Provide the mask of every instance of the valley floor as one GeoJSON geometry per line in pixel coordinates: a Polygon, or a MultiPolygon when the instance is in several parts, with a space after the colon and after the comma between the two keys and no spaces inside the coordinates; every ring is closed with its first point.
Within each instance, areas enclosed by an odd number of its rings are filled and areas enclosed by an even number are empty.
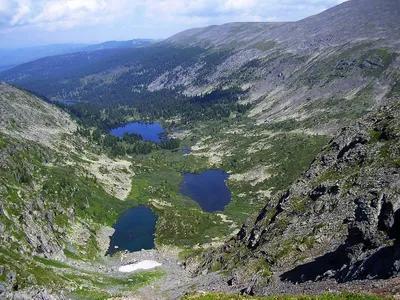
{"type": "MultiPolygon", "coordinates": [[[[163,248],[159,250],[144,250],[130,253],[122,252],[113,257],[104,257],[102,262],[94,263],[70,262],[73,267],[80,269],[86,272],[91,271],[100,275],[118,277],[122,278],[128,275],[118,271],[119,267],[130,264],[146,260],[153,260],[163,264],[156,269],[164,275],[161,278],[130,292],[123,293],[120,297],[113,297],[112,299],[131,300],[159,300],[180,299],[186,295],[211,295],[217,291],[226,295],[230,295],[228,299],[238,299],[236,295],[240,295],[243,286],[233,284],[230,287],[227,282],[230,278],[219,272],[207,273],[196,275],[192,273],[190,268],[183,265],[179,257],[179,249],[173,248],[163,248]]],[[[338,294],[342,293],[369,294],[381,297],[392,297],[395,299],[400,299],[400,278],[394,278],[386,280],[363,280],[344,283],[338,283],[333,280],[329,280],[314,282],[311,281],[297,284],[282,281],[279,277],[280,273],[276,273],[271,280],[270,284],[265,287],[265,292],[264,296],[291,295],[295,298],[304,295],[321,295],[327,293],[338,294]]],[[[110,286],[108,292],[114,296],[116,291],[110,286]]],[[[214,294],[210,299],[220,299],[218,295],[214,294]]],[[[135,271],[139,273],[144,271],[135,271]]],[[[72,293],[72,298],[75,298],[72,293]]]]}
{"type": "MultiPolygon", "coordinates": [[[[210,291],[236,292],[226,285],[226,279],[221,275],[217,273],[213,273],[196,276],[192,275],[191,271],[182,264],[179,258],[179,249],[173,248],[163,248],[159,250],[144,250],[136,252],[120,252],[116,255],[112,257],[107,256],[96,262],[86,262],[70,260],[66,262],[71,268],[84,273],[90,272],[100,278],[104,276],[115,278],[119,278],[124,280],[132,274],[145,274],[149,272],[157,272],[163,275],[138,289],[126,290],[119,294],[120,286],[108,286],[104,291],[110,295],[114,295],[113,299],[138,299],[142,300],[165,299],[179,299],[187,293],[194,292],[199,290],[206,291],[210,291]],[[153,271],[137,271],[130,273],[124,273],[119,271],[119,267],[127,265],[133,264],[147,260],[158,261],[162,265],[153,271]],[[115,295],[122,295],[119,297],[115,295]]],[[[83,299],[79,293],[73,292],[66,298],[79,299],[83,299]]],[[[87,298],[94,297],[96,294],[88,291],[87,298]]],[[[128,278],[127,281],[132,281],[128,278]]]]}

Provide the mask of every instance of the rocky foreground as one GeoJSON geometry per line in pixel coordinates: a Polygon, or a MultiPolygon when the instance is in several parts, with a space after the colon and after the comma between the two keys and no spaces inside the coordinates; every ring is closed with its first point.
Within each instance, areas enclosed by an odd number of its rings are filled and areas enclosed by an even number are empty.
{"type": "Polygon", "coordinates": [[[400,121],[400,106],[396,100],[394,104],[386,106],[352,126],[344,128],[340,134],[330,142],[316,158],[308,171],[287,190],[268,203],[259,214],[245,223],[238,234],[218,249],[205,254],[199,271],[220,269],[231,274],[230,284],[239,286],[244,293],[261,295],[282,292],[307,292],[308,288],[322,290],[337,286],[331,282],[345,283],[342,287],[357,286],[357,281],[362,280],[359,286],[366,286],[376,290],[387,284],[395,289],[387,288],[398,294],[396,286],[400,272],[400,121]],[[288,282],[296,286],[291,288],[280,282],[288,282]],[[388,281],[374,281],[392,278],[388,281]]]}

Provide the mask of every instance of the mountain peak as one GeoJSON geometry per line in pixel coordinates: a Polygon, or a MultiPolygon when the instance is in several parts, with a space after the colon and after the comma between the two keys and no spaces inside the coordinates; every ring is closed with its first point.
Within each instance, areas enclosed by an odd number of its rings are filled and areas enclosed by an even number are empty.
{"type": "Polygon", "coordinates": [[[170,38],[165,42],[186,46],[206,46],[210,47],[223,46],[234,43],[243,45],[254,44],[268,40],[279,41],[286,48],[296,49],[303,44],[307,47],[321,47],[330,46],[361,39],[381,39],[390,40],[390,45],[397,44],[400,39],[400,1],[394,0],[350,0],[320,13],[295,22],[277,23],[230,23],[217,26],[212,26],[187,30],[170,38]]]}

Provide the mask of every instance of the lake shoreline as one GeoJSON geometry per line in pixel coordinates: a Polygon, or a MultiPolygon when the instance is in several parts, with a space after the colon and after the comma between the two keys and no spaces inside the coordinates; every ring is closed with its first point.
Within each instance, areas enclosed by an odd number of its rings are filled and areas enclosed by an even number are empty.
{"type": "Polygon", "coordinates": [[[166,136],[166,132],[159,122],[143,122],[137,121],[135,122],[131,122],[114,128],[109,131],[110,134],[117,137],[122,138],[125,133],[133,134],[137,134],[142,135],[143,141],[147,141],[159,143],[170,139],[166,136]]]}
{"type": "Polygon", "coordinates": [[[115,230],[110,239],[109,247],[106,254],[112,256],[121,251],[135,252],[143,250],[155,249],[155,242],[156,224],[159,217],[151,210],[150,206],[141,205],[130,208],[121,215],[113,226],[114,230],[115,230]]]}
{"type": "Polygon", "coordinates": [[[216,169],[207,170],[197,174],[195,173],[186,172],[182,173],[183,179],[179,189],[180,193],[187,197],[188,197],[197,202],[204,211],[210,213],[219,211],[223,212],[225,208],[231,201],[231,192],[226,183],[229,178],[229,174],[222,170],[216,169]]]}

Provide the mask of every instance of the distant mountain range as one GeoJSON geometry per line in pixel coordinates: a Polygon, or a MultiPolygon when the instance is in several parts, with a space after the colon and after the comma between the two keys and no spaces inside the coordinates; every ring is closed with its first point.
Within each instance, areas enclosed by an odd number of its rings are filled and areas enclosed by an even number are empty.
{"type": "Polygon", "coordinates": [[[0,73],[0,104],[0,296],[6,299],[94,299],[116,297],[147,299],[190,299],[229,299],[219,295],[189,296],[194,291],[212,291],[254,295],[321,295],[324,299],[379,299],[349,294],[337,295],[339,291],[399,295],[400,251],[400,0],[350,0],[315,16],[291,23],[234,23],[188,30],[161,42],[110,42],[61,50],[71,52],[42,58],[16,66],[0,73]],[[110,227],[125,210],[139,204],[149,206],[158,217],[155,238],[156,252],[139,251],[138,256],[127,254],[101,260],[108,248],[110,227]],[[181,193],[182,172],[196,173],[210,168],[224,170],[230,174],[226,183],[231,192],[231,201],[222,212],[208,213],[181,193]],[[113,125],[126,124],[135,120],[162,122],[171,137],[176,136],[193,152],[185,154],[164,149],[147,148],[152,153],[136,155],[145,144],[127,145],[133,134],[122,140],[107,134],[113,125]],[[153,273],[131,278],[115,272],[120,265],[144,258],[161,258],[165,274],[161,282],[145,287],[153,273]],[[75,105],[51,105],[29,91],[54,99],[76,100],[75,105]]]}
{"type": "Polygon", "coordinates": [[[129,48],[149,45],[155,41],[148,39],[132,39],[134,40],[122,41],[108,41],[98,44],[58,44],[24,48],[4,49],[0,49],[0,71],[8,69],[20,64],[36,60],[37,59],[49,56],[59,55],[76,52],[83,52],[117,48],[129,48]]]}

